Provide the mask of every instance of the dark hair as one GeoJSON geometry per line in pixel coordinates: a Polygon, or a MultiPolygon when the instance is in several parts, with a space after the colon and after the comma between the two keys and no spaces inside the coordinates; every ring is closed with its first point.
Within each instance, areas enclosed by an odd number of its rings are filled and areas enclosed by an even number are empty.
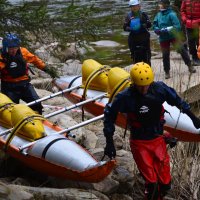
{"type": "Polygon", "coordinates": [[[170,1],[168,0],[159,0],[158,3],[162,3],[166,5],[170,5],[170,1]]]}

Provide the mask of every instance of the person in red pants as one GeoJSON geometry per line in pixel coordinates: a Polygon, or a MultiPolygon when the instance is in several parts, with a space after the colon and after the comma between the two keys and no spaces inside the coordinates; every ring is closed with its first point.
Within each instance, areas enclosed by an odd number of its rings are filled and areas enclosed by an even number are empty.
{"type": "Polygon", "coordinates": [[[165,122],[164,117],[165,111],[163,105],[165,101],[172,106],[176,106],[191,118],[195,127],[200,129],[200,121],[190,110],[190,105],[180,98],[174,89],[168,86],[163,82],[160,81],[154,82],[154,74],[151,67],[147,64],[143,62],[136,63],[131,69],[130,74],[132,85],[117,94],[112,103],[107,104],[104,111],[104,135],[106,138],[106,145],[104,153],[106,155],[111,159],[115,158],[116,152],[113,140],[113,135],[115,131],[115,125],[114,125],[118,112],[123,113],[127,115],[127,120],[130,131],[130,145],[133,156],[138,168],[144,179],[146,190],[145,195],[148,200],[159,200],[163,198],[171,187],[171,181],[169,157],[166,145],[168,142],[172,148],[176,143],[175,139],[164,136],[163,132],[163,127],[165,122]]]}

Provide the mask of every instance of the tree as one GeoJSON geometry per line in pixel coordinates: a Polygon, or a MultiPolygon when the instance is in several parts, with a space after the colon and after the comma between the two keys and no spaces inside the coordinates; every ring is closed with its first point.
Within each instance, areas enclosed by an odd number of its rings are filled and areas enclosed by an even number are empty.
{"type": "Polygon", "coordinates": [[[75,6],[73,1],[65,8],[60,9],[51,13],[48,7],[48,2],[47,0],[28,2],[24,2],[20,5],[14,5],[10,4],[7,0],[0,0],[0,36],[4,35],[8,32],[13,32],[19,34],[22,42],[27,44],[39,42],[43,44],[58,41],[62,44],[66,44],[68,42],[75,42],[80,45],[82,41],[88,41],[89,36],[93,38],[98,36],[99,26],[94,21],[93,16],[95,12],[100,12],[92,6],[83,6],[79,7],[75,6]]]}

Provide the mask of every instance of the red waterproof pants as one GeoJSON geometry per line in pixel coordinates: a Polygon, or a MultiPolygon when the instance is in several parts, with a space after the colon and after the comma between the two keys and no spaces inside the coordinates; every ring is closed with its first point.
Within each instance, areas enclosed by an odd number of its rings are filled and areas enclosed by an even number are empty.
{"type": "Polygon", "coordinates": [[[171,180],[170,170],[169,155],[167,151],[166,144],[162,136],[157,138],[152,140],[130,140],[130,145],[133,156],[139,170],[143,176],[146,182],[146,184],[152,183],[156,183],[157,182],[161,184],[169,184],[171,180]]]}

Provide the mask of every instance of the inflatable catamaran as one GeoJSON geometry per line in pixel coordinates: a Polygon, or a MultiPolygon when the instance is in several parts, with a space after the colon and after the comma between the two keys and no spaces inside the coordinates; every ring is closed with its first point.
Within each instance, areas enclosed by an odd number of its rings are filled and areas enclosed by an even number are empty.
{"type": "MultiPolygon", "coordinates": [[[[96,116],[103,114],[104,107],[108,102],[112,102],[113,98],[117,93],[125,88],[130,86],[129,73],[122,68],[116,67],[111,68],[108,66],[102,65],[96,61],[92,59],[88,59],[83,62],[82,67],[82,76],[67,76],[56,79],[54,83],[56,87],[60,89],[60,90],[69,89],[73,87],[77,87],[77,88],[68,93],[64,93],[64,96],[72,102],[77,103],[82,101],[86,99],[90,99],[100,95],[107,94],[99,99],[90,103],[83,105],[83,109],[96,116]]],[[[177,137],[180,141],[191,142],[200,142],[200,130],[195,128],[190,118],[185,114],[180,112],[178,108],[174,106],[170,106],[166,101],[163,105],[168,112],[165,113],[165,118],[166,122],[164,128],[168,131],[175,137],[177,137]]],[[[116,123],[119,126],[125,128],[126,126],[126,116],[120,113],[117,118],[116,123]]]]}
{"type": "MultiPolygon", "coordinates": [[[[30,108],[27,106],[48,99],[45,97],[30,103],[28,105],[22,104],[15,104],[6,96],[0,93],[0,148],[7,152],[11,156],[16,158],[23,162],[30,167],[45,174],[70,180],[89,182],[98,182],[104,179],[112,170],[116,164],[115,160],[107,161],[98,161],[85,149],[69,138],[67,132],[92,122],[103,118],[103,115],[88,120],[67,129],[63,130],[58,126],[51,123],[47,118],[69,110],[84,104],[83,101],[72,106],[63,108],[62,110],[51,113],[45,116],[38,115],[30,108]]],[[[85,103],[96,100],[94,99],[87,99],[85,103]]],[[[54,97],[56,95],[53,95],[48,98],[54,97]]],[[[101,96],[95,98],[97,99],[103,96],[101,96]]]]}

